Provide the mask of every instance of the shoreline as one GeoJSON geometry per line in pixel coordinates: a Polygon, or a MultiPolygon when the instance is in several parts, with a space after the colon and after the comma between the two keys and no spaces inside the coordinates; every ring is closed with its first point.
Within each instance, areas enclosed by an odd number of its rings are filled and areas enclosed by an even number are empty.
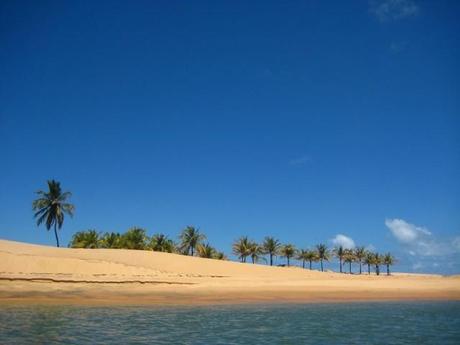
{"type": "Polygon", "coordinates": [[[115,249],[75,249],[50,247],[0,240],[0,304],[5,305],[41,304],[54,305],[64,304],[104,306],[110,305],[181,306],[266,304],[344,303],[422,301],[460,301],[460,276],[448,276],[398,273],[391,275],[342,274],[328,271],[324,272],[306,270],[298,267],[280,267],[223,261],[156,252],[115,249]]]}

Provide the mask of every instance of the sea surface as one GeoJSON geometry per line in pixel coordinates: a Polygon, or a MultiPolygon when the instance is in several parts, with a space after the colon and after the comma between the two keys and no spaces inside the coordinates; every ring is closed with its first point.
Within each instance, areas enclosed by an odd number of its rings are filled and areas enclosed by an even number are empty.
{"type": "Polygon", "coordinates": [[[308,304],[186,307],[92,307],[70,306],[0,306],[0,344],[246,344],[419,344],[460,344],[460,302],[449,302],[393,303],[308,304]]]}

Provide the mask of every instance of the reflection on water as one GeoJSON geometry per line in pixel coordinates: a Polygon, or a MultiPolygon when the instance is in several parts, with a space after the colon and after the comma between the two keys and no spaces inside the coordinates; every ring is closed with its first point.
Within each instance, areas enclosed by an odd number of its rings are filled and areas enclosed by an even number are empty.
{"type": "Polygon", "coordinates": [[[127,344],[460,344],[460,302],[438,302],[436,303],[373,303],[281,305],[189,307],[88,307],[66,306],[0,306],[0,344],[106,344],[110,343],[127,344]]]}

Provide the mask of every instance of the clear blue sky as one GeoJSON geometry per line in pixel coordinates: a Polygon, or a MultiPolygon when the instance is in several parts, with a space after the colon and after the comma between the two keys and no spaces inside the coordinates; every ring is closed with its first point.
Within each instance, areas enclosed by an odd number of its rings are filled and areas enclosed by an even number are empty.
{"type": "Polygon", "coordinates": [[[205,1],[167,1],[4,1],[0,2],[0,238],[54,245],[54,235],[35,225],[31,208],[35,190],[44,189],[49,178],[60,180],[64,189],[72,191],[76,211],[74,219],[67,219],[60,235],[65,244],[75,231],[93,228],[99,231],[124,231],[132,225],[146,228],[149,234],[163,232],[174,238],[188,223],[200,227],[214,246],[229,253],[232,240],[244,234],[258,241],[268,234],[303,248],[325,241],[330,247],[339,233],[360,244],[395,253],[400,260],[399,270],[460,272],[460,116],[459,112],[460,2],[452,1],[383,0],[379,1],[205,1]]]}

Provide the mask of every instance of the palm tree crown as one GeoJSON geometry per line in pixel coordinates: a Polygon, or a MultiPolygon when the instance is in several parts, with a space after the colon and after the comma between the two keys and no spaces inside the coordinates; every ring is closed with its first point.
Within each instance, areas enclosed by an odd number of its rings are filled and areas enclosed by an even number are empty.
{"type": "Polygon", "coordinates": [[[48,192],[38,191],[39,198],[33,201],[32,207],[35,212],[34,217],[37,218],[37,227],[43,223],[44,223],[48,231],[53,225],[57,247],[59,247],[59,240],[57,232],[57,229],[61,229],[66,214],[72,216],[76,207],[66,201],[71,197],[71,192],[62,192],[60,185],[60,183],[54,180],[47,181],[48,187],[48,192]]]}
{"type": "Polygon", "coordinates": [[[269,255],[270,265],[271,267],[273,264],[273,257],[274,257],[279,254],[279,251],[281,247],[281,243],[276,239],[273,237],[266,236],[264,240],[262,246],[264,253],[269,255]]]}
{"type": "Polygon", "coordinates": [[[99,248],[101,245],[101,240],[100,240],[98,232],[95,230],[89,230],[87,231],[80,231],[74,234],[72,238],[71,242],[69,246],[73,248],[92,248],[90,249],[99,248]]]}
{"type": "Polygon", "coordinates": [[[296,249],[294,245],[290,244],[285,244],[287,245],[282,246],[280,252],[283,257],[286,257],[287,261],[287,266],[290,266],[290,258],[294,256],[296,253],[296,249]]]}
{"type": "Polygon", "coordinates": [[[175,245],[174,242],[165,235],[160,233],[161,234],[155,234],[151,237],[149,245],[149,248],[155,251],[173,253],[175,249],[175,245]]]}
{"type": "Polygon", "coordinates": [[[247,236],[244,236],[235,241],[232,246],[233,252],[239,258],[241,262],[246,262],[246,258],[250,255],[250,250],[251,242],[248,238],[247,236]]]}
{"type": "Polygon", "coordinates": [[[199,257],[204,258],[214,258],[216,254],[216,252],[214,248],[208,243],[204,244],[199,244],[197,247],[197,253],[199,257]]]}
{"type": "Polygon", "coordinates": [[[133,227],[121,236],[121,240],[123,248],[130,249],[142,250],[146,248],[147,237],[146,232],[145,230],[141,228],[133,227]]]}
{"type": "Polygon", "coordinates": [[[180,246],[183,251],[188,255],[189,254],[193,257],[196,247],[206,239],[205,235],[200,233],[199,229],[198,229],[193,226],[187,226],[182,232],[180,236],[181,243],[180,246]]]}
{"type": "Polygon", "coordinates": [[[102,237],[100,246],[103,248],[108,248],[112,249],[121,248],[121,237],[119,233],[111,232],[112,233],[106,232],[102,237]]]}

